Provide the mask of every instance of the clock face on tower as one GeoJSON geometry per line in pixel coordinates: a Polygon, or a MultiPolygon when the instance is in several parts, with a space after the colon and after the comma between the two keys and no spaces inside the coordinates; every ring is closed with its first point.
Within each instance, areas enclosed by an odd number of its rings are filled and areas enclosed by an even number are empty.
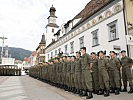
{"type": "Polygon", "coordinates": [[[49,22],[52,23],[56,23],[56,18],[52,17],[50,17],[49,22]]]}

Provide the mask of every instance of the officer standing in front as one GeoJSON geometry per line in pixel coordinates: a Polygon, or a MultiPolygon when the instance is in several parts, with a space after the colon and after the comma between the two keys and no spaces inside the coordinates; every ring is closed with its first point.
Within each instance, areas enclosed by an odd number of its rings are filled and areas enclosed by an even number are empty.
{"type": "Polygon", "coordinates": [[[87,96],[86,99],[90,99],[93,98],[92,91],[93,91],[92,86],[92,76],[90,70],[90,58],[88,54],[86,52],[86,47],[82,47],[81,50],[82,55],[81,60],[82,75],[82,80],[84,84],[85,82],[86,88],[86,90],[84,87],[87,96]],[[89,96],[87,93],[89,90],[89,96]]]}

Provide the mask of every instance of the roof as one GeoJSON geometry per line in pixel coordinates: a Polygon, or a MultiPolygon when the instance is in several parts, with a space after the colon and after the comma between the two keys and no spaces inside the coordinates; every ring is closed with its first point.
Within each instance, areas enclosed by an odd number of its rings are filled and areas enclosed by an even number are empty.
{"type": "Polygon", "coordinates": [[[32,53],[32,56],[36,56],[37,54],[36,50],[35,52],[34,50],[32,53]]]}
{"type": "Polygon", "coordinates": [[[60,33],[61,29],[60,29],[53,35],[55,36],[56,35],[60,35],[60,33]]]}
{"type": "Polygon", "coordinates": [[[115,0],[91,0],[80,13],[77,14],[72,20],[80,18],[83,18],[73,27],[76,27],[77,26],[90,17],[98,11],[108,4],[114,1],[115,0]]]}
{"type": "Polygon", "coordinates": [[[53,7],[53,4],[52,6],[49,11],[49,12],[54,11],[56,11],[55,7],[53,7]]]}
{"type": "Polygon", "coordinates": [[[59,28],[60,27],[56,24],[51,23],[47,24],[46,28],[48,26],[59,28]]]}
{"type": "Polygon", "coordinates": [[[23,61],[25,61],[29,63],[30,63],[31,59],[30,61],[30,57],[27,58],[26,56],[23,61]]]}
{"type": "Polygon", "coordinates": [[[41,41],[39,44],[45,44],[46,43],[45,39],[45,35],[43,33],[41,41]]]}

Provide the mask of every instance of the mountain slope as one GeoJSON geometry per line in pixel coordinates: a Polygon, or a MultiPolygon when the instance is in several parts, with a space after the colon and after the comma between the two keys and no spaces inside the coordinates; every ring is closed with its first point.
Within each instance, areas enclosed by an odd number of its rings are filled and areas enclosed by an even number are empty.
{"type": "MultiPolygon", "coordinates": [[[[28,50],[27,50],[21,48],[9,47],[9,54],[11,54],[11,57],[16,59],[19,60],[23,60],[25,56],[26,57],[29,57],[30,56],[32,52],[28,50]]],[[[1,46],[0,48],[0,53],[1,51],[1,46]]]]}

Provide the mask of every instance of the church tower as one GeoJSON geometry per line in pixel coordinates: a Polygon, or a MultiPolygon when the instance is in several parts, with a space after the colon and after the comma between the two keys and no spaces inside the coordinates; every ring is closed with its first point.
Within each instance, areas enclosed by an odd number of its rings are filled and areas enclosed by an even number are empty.
{"type": "Polygon", "coordinates": [[[43,63],[45,60],[45,50],[46,44],[44,32],[41,39],[41,43],[40,41],[39,45],[36,50],[37,55],[36,60],[36,64],[43,63]]]}
{"type": "Polygon", "coordinates": [[[49,11],[50,12],[50,16],[48,18],[48,23],[46,27],[46,47],[51,43],[54,41],[54,35],[58,30],[59,27],[56,23],[57,16],[56,18],[55,14],[56,10],[54,6],[53,8],[53,4],[49,11]]]}

